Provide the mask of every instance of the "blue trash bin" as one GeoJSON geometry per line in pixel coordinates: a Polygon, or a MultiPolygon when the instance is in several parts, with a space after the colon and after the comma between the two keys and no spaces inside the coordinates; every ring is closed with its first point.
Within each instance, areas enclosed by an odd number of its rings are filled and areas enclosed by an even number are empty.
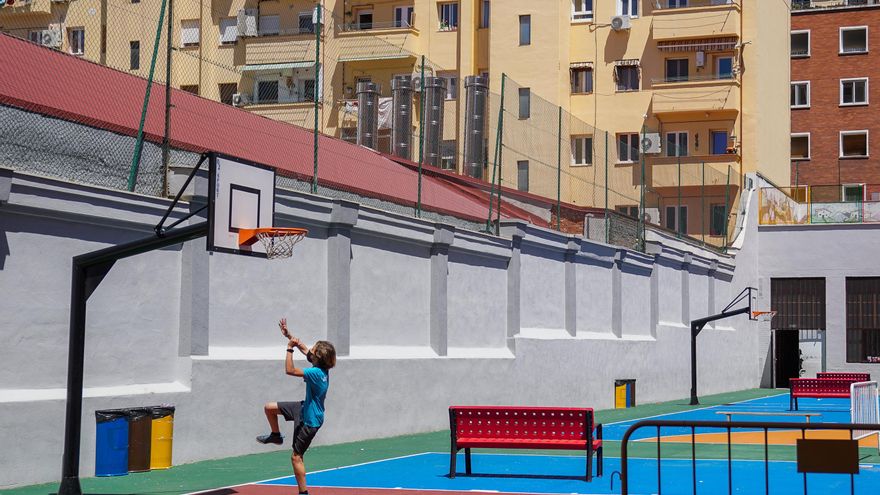
{"type": "Polygon", "coordinates": [[[116,476],[128,474],[129,427],[126,410],[102,410],[96,412],[96,443],[95,476],[116,476]]]}

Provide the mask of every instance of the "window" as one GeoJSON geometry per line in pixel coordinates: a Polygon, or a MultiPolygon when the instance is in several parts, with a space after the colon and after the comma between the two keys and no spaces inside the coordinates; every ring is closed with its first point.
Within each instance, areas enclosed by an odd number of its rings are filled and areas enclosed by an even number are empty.
{"type": "Polygon", "coordinates": [[[593,0],[572,0],[572,4],[571,21],[592,21],[593,17],[593,0]]]}
{"type": "Polygon", "coordinates": [[[438,3],[440,27],[438,28],[442,31],[455,30],[458,28],[458,3],[438,3]]]}
{"type": "Polygon", "coordinates": [[[618,146],[618,162],[625,163],[631,163],[639,160],[639,134],[635,133],[630,134],[620,134],[617,136],[618,146]]]}
{"type": "Polygon", "coordinates": [[[618,65],[615,69],[615,73],[617,81],[616,88],[617,92],[638,91],[639,89],[639,67],[634,65],[618,65]]]}
{"type": "Polygon", "coordinates": [[[593,71],[592,67],[574,67],[570,69],[571,87],[571,94],[588,94],[593,92],[593,71]]]}
{"type": "Polygon", "coordinates": [[[72,28],[68,30],[69,46],[71,54],[80,55],[84,54],[84,28],[72,28]]]}
{"type": "Polygon", "coordinates": [[[529,191],[529,160],[518,160],[517,163],[517,189],[520,191],[529,191]]]}
{"type": "Polygon", "coordinates": [[[257,81],[257,97],[255,103],[277,103],[279,94],[279,84],[278,80],[265,80],[261,81],[257,81]]]}
{"type": "Polygon", "coordinates": [[[840,44],[840,49],[839,53],[843,54],[860,53],[865,53],[868,51],[867,26],[861,26],[859,27],[843,27],[839,28],[840,44]]]}
{"type": "Polygon", "coordinates": [[[219,28],[220,34],[220,42],[222,45],[235,44],[237,37],[237,18],[224,18],[220,20],[219,28]]]}
{"type": "Polygon", "coordinates": [[[456,73],[452,72],[445,72],[447,73],[440,72],[437,76],[445,80],[446,84],[446,93],[445,100],[452,100],[457,99],[458,95],[458,78],[456,73]]]}
{"type": "Polygon", "coordinates": [[[712,204],[710,207],[710,236],[721,236],[725,234],[727,220],[727,216],[726,212],[727,208],[725,204],[712,204]]]}
{"type": "Polygon", "coordinates": [[[259,18],[259,24],[258,31],[260,36],[267,36],[278,35],[280,32],[280,15],[261,15],[259,18]]]}
{"type": "Polygon", "coordinates": [[[666,82],[672,82],[687,81],[689,74],[689,60],[686,58],[682,59],[666,59],[666,82]]]}
{"type": "Polygon", "coordinates": [[[300,12],[298,16],[298,31],[300,34],[315,33],[314,21],[312,12],[300,12]]]}
{"type": "Polygon", "coordinates": [[[810,108],[810,82],[808,81],[791,82],[791,99],[790,104],[791,108],[810,108]]]}
{"type": "Polygon", "coordinates": [[[412,6],[404,6],[400,7],[395,7],[395,21],[394,26],[406,28],[407,27],[412,27],[413,23],[414,7],[412,6]]]}
{"type": "Polygon", "coordinates": [[[441,142],[440,152],[441,158],[440,167],[443,169],[452,170],[456,169],[457,161],[456,162],[457,148],[457,144],[455,140],[445,140],[441,142]]]}
{"type": "Polygon", "coordinates": [[[530,88],[520,88],[518,93],[519,97],[519,119],[526,119],[530,118],[530,88]]]}
{"type": "Polygon", "coordinates": [[[41,42],[42,31],[38,30],[34,31],[29,31],[28,34],[28,40],[31,42],[35,43],[40,44],[41,42]]]}
{"type": "Polygon", "coordinates": [[[810,30],[805,30],[803,31],[791,31],[791,57],[795,58],[798,57],[810,57],[810,30]]]}
{"type": "Polygon", "coordinates": [[[225,104],[232,105],[233,95],[238,92],[237,83],[224,83],[219,85],[220,101],[225,104]]]}
{"type": "Polygon", "coordinates": [[[842,197],[844,202],[860,202],[864,201],[864,184],[848,184],[846,185],[842,185],[842,197]]]}
{"type": "Polygon", "coordinates": [[[633,218],[639,218],[639,206],[618,206],[617,211],[626,216],[633,218]]]}
{"type": "Polygon", "coordinates": [[[571,152],[572,164],[575,165],[593,165],[593,136],[576,136],[572,138],[571,152]]]}
{"type": "Polygon", "coordinates": [[[490,28],[490,0],[482,0],[480,6],[481,4],[481,11],[480,28],[490,28]]]}
{"type": "Polygon", "coordinates": [[[876,277],[847,277],[846,282],[846,361],[854,363],[875,363],[880,362],[880,278],[876,277]]]}
{"type": "Polygon", "coordinates": [[[664,225],[667,229],[675,231],[681,234],[687,234],[687,225],[688,221],[687,206],[683,205],[677,206],[667,206],[665,210],[665,216],[664,225]]]}
{"type": "Polygon", "coordinates": [[[727,131],[711,131],[711,155],[719,155],[726,154],[728,146],[729,140],[729,135],[727,131]]]}
{"type": "Polygon", "coordinates": [[[683,8],[688,7],[688,0],[667,0],[667,8],[683,8]]]}
{"type": "Polygon", "coordinates": [[[840,132],[840,158],[859,157],[866,157],[869,155],[868,146],[868,130],[859,130],[857,131],[844,131],[840,132]]]}
{"type": "Polygon", "coordinates": [[[791,160],[810,160],[810,133],[795,133],[791,135],[791,160]]]}
{"type": "Polygon", "coordinates": [[[519,45],[522,46],[526,45],[530,45],[531,41],[531,15],[519,15],[519,45]]]}
{"type": "Polygon", "coordinates": [[[355,11],[354,15],[356,22],[354,29],[359,30],[369,30],[373,28],[373,13],[372,9],[361,9],[355,11]]]}
{"type": "Polygon", "coordinates": [[[733,57],[729,56],[721,56],[715,58],[715,74],[718,79],[733,79],[733,57]]]}
{"type": "Polygon", "coordinates": [[[181,45],[185,47],[198,46],[200,42],[200,25],[198,19],[194,19],[190,20],[181,20],[181,45]]]}
{"type": "Polygon", "coordinates": [[[184,91],[192,94],[197,95],[199,94],[199,85],[181,85],[180,89],[184,91]]]}
{"type": "Polygon", "coordinates": [[[840,105],[845,106],[866,105],[868,102],[868,78],[860,78],[858,79],[842,79],[840,82],[840,105]]]}
{"type": "Polygon", "coordinates": [[[130,70],[139,70],[140,58],[140,41],[130,41],[130,70]]]}
{"type": "Polygon", "coordinates": [[[638,17],[639,12],[638,7],[641,0],[617,0],[617,15],[628,15],[632,17],[638,17]]]}
{"type": "Polygon", "coordinates": [[[316,87],[314,79],[302,79],[301,82],[301,96],[300,101],[314,101],[315,97],[315,91],[316,87]]]}
{"type": "Polygon", "coordinates": [[[668,157],[675,157],[688,156],[688,131],[675,131],[666,133],[666,152],[668,157]]]}

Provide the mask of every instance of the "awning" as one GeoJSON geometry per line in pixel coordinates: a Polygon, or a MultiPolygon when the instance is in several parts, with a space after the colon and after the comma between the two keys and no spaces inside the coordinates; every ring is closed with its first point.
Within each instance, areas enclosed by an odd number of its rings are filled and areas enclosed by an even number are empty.
{"type": "Polygon", "coordinates": [[[593,62],[575,62],[570,64],[570,69],[588,68],[591,69],[593,68],[593,62]]]}
{"type": "Polygon", "coordinates": [[[314,61],[302,61],[300,62],[281,63],[271,64],[259,64],[245,65],[242,69],[243,72],[248,71],[264,71],[281,70],[314,67],[315,63],[314,61]]]}
{"type": "Polygon", "coordinates": [[[626,59],[622,60],[619,60],[614,62],[615,66],[639,66],[640,64],[640,60],[638,59],[626,59]]]}
{"type": "Polygon", "coordinates": [[[720,37],[718,38],[712,38],[685,40],[658,41],[658,49],[662,51],[671,52],[691,52],[702,51],[706,52],[735,50],[739,39],[735,37],[720,37]]]}
{"type": "Polygon", "coordinates": [[[416,56],[410,53],[396,53],[392,54],[362,55],[361,54],[349,56],[340,56],[338,60],[340,62],[353,62],[362,61],[385,60],[406,59],[415,58],[416,56]]]}

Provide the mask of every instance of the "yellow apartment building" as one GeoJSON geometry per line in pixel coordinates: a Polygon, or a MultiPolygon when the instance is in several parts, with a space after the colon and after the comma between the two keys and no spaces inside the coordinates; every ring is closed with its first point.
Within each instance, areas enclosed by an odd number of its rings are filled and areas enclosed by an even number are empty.
{"type": "MultiPolygon", "coordinates": [[[[789,10],[784,1],[758,0],[324,0],[319,29],[315,0],[173,0],[173,86],[275,119],[309,127],[314,123],[314,92],[319,91],[319,125],[323,133],[356,140],[358,82],[377,82],[381,108],[390,103],[392,78],[420,75],[423,56],[426,75],[444,81],[441,157],[438,164],[465,173],[462,152],[466,122],[465,77],[477,75],[487,76],[490,95],[486,112],[485,163],[471,174],[491,178],[497,133],[498,107],[504,78],[504,123],[501,174],[504,185],[578,205],[604,206],[637,216],[644,172],[644,204],[650,221],[720,244],[734,222],[743,173],[758,171],[781,186],[790,182],[789,10]]],[[[94,61],[147,76],[161,2],[157,0],[19,0],[0,8],[0,29],[94,61]]],[[[411,157],[418,159],[418,92],[414,92],[411,157]]],[[[390,126],[379,124],[377,148],[390,153],[390,126]]],[[[156,79],[164,79],[164,56],[156,64],[156,79]]]]}

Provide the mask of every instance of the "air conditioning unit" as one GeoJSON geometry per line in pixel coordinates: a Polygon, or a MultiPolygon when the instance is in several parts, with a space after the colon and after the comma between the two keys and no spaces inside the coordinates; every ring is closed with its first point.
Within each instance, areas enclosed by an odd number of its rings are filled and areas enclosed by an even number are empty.
{"type": "Polygon", "coordinates": [[[55,48],[59,48],[62,43],[62,37],[60,29],[48,29],[40,32],[40,43],[44,46],[55,48]]]}
{"type": "Polygon", "coordinates": [[[629,30],[631,27],[631,19],[629,15],[621,15],[612,17],[611,22],[611,26],[614,31],[629,30]]]}
{"type": "Polygon", "coordinates": [[[643,153],[648,154],[657,154],[661,153],[661,138],[659,133],[645,133],[641,141],[641,148],[643,153]]]}
{"type": "Polygon", "coordinates": [[[237,16],[237,37],[255,37],[259,35],[257,21],[257,17],[259,13],[258,9],[248,8],[250,9],[239,9],[237,16]]]}
{"type": "Polygon", "coordinates": [[[234,93],[232,99],[232,105],[236,107],[241,107],[250,104],[249,95],[244,93],[234,93]]]}
{"type": "Polygon", "coordinates": [[[701,51],[697,51],[696,54],[696,66],[699,67],[704,67],[705,65],[705,52],[701,51]]]}

